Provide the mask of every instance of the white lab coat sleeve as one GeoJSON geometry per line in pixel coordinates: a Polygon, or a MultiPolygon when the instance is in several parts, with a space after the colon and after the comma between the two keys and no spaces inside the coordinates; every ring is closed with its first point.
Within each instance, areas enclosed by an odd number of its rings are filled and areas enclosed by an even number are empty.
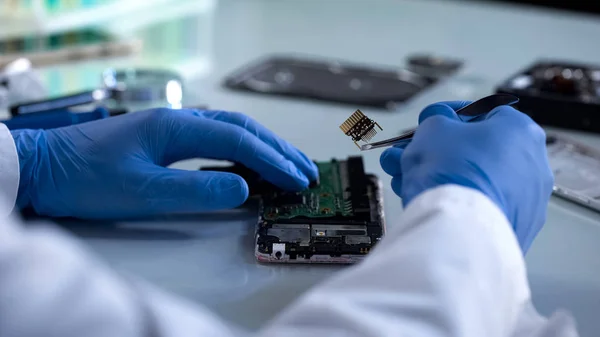
{"type": "Polygon", "coordinates": [[[15,203],[19,181],[19,167],[18,156],[12,136],[4,124],[0,124],[0,337],[98,337],[102,336],[137,337],[228,336],[240,334],[206,310],[166,294],[135,278],[118,274],[96,259],[71,236],[52,226],[28,224],[24,226],[14,215],[9,214],[15,203]]]}
{"type": "Polygon", "coordinates": [[[108,336],[131,337],[239,336],[240,333],[207,310],[162,292],[152,286],[130,276],[119,274],[92,256],[84,246],[56,227],[40,224],[28,223],[25,227],[10,215],[0,219],[0,337],[104,337],[108,336]]]}
{"type": "Polygon", "coordinates": [[[55,227],[42,224],[22,224],[19,218],[9,212],[14,208],[19,182],[19,164],[17,152],[11,135],[5,125],[0,123],[0,337],[103,337],[107,336],[132,337],[233,336],[242,334],[207,310],[162,292],[150,285],[131,276],[119,274],[94,257],[83,245],[66,233],[55,227]]]}
{"type": "Polygon", "coordinates": [[[0,203],[0,217],[4,216],[10,213],[14,207],[16,201],[19,183],[19,178],[20,170],[17,152],[12,136],[6,125],[0,122],[0,192],[2,199],[7,202],[0,203]]]}
{"type": "Polygon", "coordinates": [[[423,193],[407,207],[401,219],[386,219],[399,221],[363,262],[338,274],[305,294],[296,303],[285,310],[260,332],[260,336],[413,336],[442,337],[577,336],[572,319],[563,313],[554,316],[550,321],[538,314],[531,303],[523,256],[510,225],[503,213],[486,196],[472,189],[451,185],[446,185],[423,193]]]}

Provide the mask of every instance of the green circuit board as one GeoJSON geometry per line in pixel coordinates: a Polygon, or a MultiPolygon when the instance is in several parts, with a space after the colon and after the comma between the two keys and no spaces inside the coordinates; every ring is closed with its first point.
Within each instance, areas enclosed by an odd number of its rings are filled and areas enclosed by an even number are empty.
{"type": "Polygon", "coordinates": [[[342,172],[347,171],[340,167],[346,162],[330,161],[327,162],[317,162],[317,166],[319,170],[320,178],[319,184],[305,191],[296,193],[282,192],[284,193],[275,193],[267,198],[263,196],[264,204],[264,216],[266,220],[288,219],[301,216],[314,218],[321,217],[330,217],[335,215],[350,216],[353,214],[351,205],[346,196],[345,187],[348,183],[347,178],[342,172]]]}

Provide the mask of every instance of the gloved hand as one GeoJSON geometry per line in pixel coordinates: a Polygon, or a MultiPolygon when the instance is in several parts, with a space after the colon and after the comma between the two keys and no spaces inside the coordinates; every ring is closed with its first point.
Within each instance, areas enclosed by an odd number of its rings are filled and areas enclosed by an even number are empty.
{"type": "Polygon", "coordinates": [[[172,163],[189,158],[206,158],[236,161],[254,170],[271,183],[288,190],[303,190],[318,176],[317,168],[304,154],[250,118],[242,114],[220,111],[154,109],[72,126],[47,130],[12,130],[20,162],[21,176],[17,203],[19,207],[32,206],[37,213],[52,216],[70,216],[84,218],[119,218],[168,213],[198,212],[236,207],[244,202],[248,195],[248,186],[240,176],[223,172],[190,171],[165,168],[172,163]]]}
{"type": "Polygon", "coordinates": [[[411,143],[404,149],[400,147],[391,148],[382,153],[380,161],[384,171],[393,176],[392,185],[393,191],[402,198],[404,205],[408,205],[419,194],[429,189],[446,184],[454,184],[476,189],[486,195],[501,208],[512,225],[523,252],[527,251],[535,237],[545,222],[547,205],[553,188],[553,175],[548,163],[544,131],[526,115],[508,106],[500,106],[491,111],[484,120],[470,123],[462,122],[454,111],[470,102],[447,102],[430,105],[422,111],[419,120],[420,124],[411,143]]]}

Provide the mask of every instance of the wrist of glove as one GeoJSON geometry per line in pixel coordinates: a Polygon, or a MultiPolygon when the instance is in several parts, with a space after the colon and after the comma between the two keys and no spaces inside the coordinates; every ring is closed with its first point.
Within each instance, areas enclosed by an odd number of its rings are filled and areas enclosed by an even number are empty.
{"type": "Polygon", "coordinates": [[[20,170],[20,174],[19,185],[16,203],[17,208],[23,208],[31,206],[31,197],[30,188],[32,188],[32,180],[36,175],[35,171],[40,161],[44,161],[47,156],[46,135],[45,130],[13,130],[11,133],[15,143],[18,155],[20,170]]]}
{"type": "Polygon", "coordinates": [[[248,197],[248,186],[242,178],[232,173],[172,169],[166,166],[181,160],[196,158],[222,159],[238,162],[260,174],[264,179],[285,190],[297,191],[307,188],[310,181],[316,180],[318,173],[315,164],[297,149],[252,119],[242,114],[222,111],[209,111],[153,109],[72,126],[47,130],[17,130],[12,132],[19,156],[21,175],[17,205],[20,209],[29,205],[39,214],[58,217],[63,216],[86,218],[125,218],[170,213],[183,213],[200,212],[231,208],[241,205],[248,197]]]}
{"type": "Polygon", "coordinates": [[[434,104],[424,109],[420,116],[419,126],[411,143],[404,148],[398,147],[391,148],[383,152],[380,160],[383,169],[392,176],[392,188],[403,200],[404,205],[408,205],[418,195],[426,190],[448,184],[454,184],[475,189],[489,197],[504,213],[511,224],[523,251],[527,251],[535,237],[545,222],[547,205],[552,192],[553,176],[548,163],[545,142],[545,132],[526,115],[508,106],[501,106],[490,112],[484,120],[468,123],[462,122],[454,112],[469,102],[450,102],[434,104]]]}

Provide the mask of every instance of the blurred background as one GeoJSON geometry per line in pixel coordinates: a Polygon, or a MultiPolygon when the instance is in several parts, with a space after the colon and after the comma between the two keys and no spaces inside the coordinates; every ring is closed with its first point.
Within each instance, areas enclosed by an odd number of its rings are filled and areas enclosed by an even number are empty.
{"type": "Polygon", "coordinates": [[[108,67],[151,67],[171,69],[191,78],[206,71],[208,66],[212,35],[215,0],[15,0],[0,0],[0,67],[18,58],[26,58],[32,63],[45,91],[30,92],[27,98],[15,97],[8,104],[15,104],[14,99],[25,101],[32,98],[53,97],[98,87],[101,83],[101,74],[108,67]]]}
{"type": "MultiPolygon", "coordinates": [[[[0,114],[13,105],[37,99],[58,97],[95,88],[104,83],[103,72],[108,68],[121,69],[137,68],[172,70],[187,84],[209,74],[223,76],[218,70],[243,65],[239,62],[227,63],[234,57],[247,63],[256,58],[276,53],[302,53],[377,66],[405,67],[403,60],[418,52],[433,56],[440,55],[461,62],[461,74],[452,78],[455,98],[474,99],[498,83],[485,78],[501,68],[487,68],[485,75],[477,66],[484,55],[492,50],[479,48],[477,58],[471,49],[481,46],[479,39],[487,38],[500,44],[528,43],[528,47],[502,56],[506,62],[522,53],[549,56],[575,53],[567,46],[584,37],[576,34],[553,47],[554,55],[544,52],[545,48],[571,33],[556,26],[548,36],[549,30],[524,21],[492,26],[490,21],[482,21],[478,31],[468,32],[468,20],[478,21],[484,17],[472,18],[469,13],[486,13],[492,19],[498,20],[509,12],[517,19],[533,12],[539,12],[534,20],[548,20],[550,12],[559,21],[573,13],[593,14],[596,9],[592,2],[536,1],[417,0],[399,1],[376,1],[348,0],[345,7],[341,1],[331,0],[319,4],[315,1],[199,0],[0,0],[0,68],[20,58],[26,58],[34,71],[22,72],[10,89],[4,90],[0,85],[0,114]],[[389,61],[378,52],[387,52],[393,48],[396,60],[389,61]],[[292,2],[304,17],[292,15],[287,8],[292,2]],[[339,39],[344,29],[348,34],[357,34],[357,40],[339,39]],[[450,18],[440,13],[446,10],[461,15],[450,18]],[[443,29],[440,20],[448,21],[450,30],[443,29]],[[332,22],[332,27],[323,26],[322,20],[332,22]],[[529,38],[534,38],[539,46],[531,45],[529,38]],[[26,91],[14,89],[22,86],[31,87],[26,91]],[[557,15],[557,9],[569,10],[557,15]],[[327,15],[332,9],[339,12],[327,15]],[[432,17],[429,22],[422,17],[432,17]],[[384,7],[392,8],[386,13],[384,7]]],[[[196,91],[192,94],[187,90],[184,101],[189,104],[204,104],[205,96],[196,91]]],[[[154,98],[152,104],[133,104],[132,108],[167,104],[154,98]]],[[[590,54],[578,54],[578,58],[586,59],[590,54]]],[[[136,85],[147,80],[135,78],[136,85]]]]}
{"type": "MultiPolygon", "coordinates": [[[[470,48],[475,48],[484,31],[489,39],[501,43],[512,39],[511,44],[539,35],[537,43],[548,45],[558,35],[571,34],[556,27],[552,37],[542,38],[548,31],[524,22],[503,26],[480,25],[480,31],[461,36],[474,42],[465,46],[466,41],[457,39],[467,31],[468,16],[451,18],[443,17],[440,11],[446,10],[454,11],[463,6],[470,6],[476,11],[489,7],[492,17],[499,18],[498,13],[512,12],[516,18],[523,14],[539,11],[541,19],[557,9],[566,9],[572,12],[590,14],[596,10],[592,2],[569,3],[561,1],[480,1],[472,0],[346,1],[350,6],[342,6],[341,1],[331,0],[318,4],[314,1],[200,0],[0,0],[0,68],[20,58],[26,58],[35,72],[22,73],[23,83],[13,84],[13,91],[5,93],[0,86],[0,113],[12,105],[36,99],[57,97],[98,87],[102,82],[101,76],[107,68],[126,69],[131,68],[168,69],[178,73],[186,83],[201,78],[211,71],[218,71],[232,55],[220,55],[225,50],[246,52],[245,60],[280,52],[302,53],[368,64],[403,67],[402,58],[409,57],[411,52],[425,52],[430,56],[441,55],[467,62],[460,76],[454,78],[454,93],[465,99],[473,99],[495,84],[485,82],[481,72],[473,68],[482,57],[474,57],[470,48]],[[318,18],[310,16],[318,12],[325,13],[336,9],[332,28],[310,23],[318,18]],[[450,31],[443,31],[441,22],[420,20],[421,15],[442,18],[447,21],[465,21],[458,25],[452,22],[450,31]],[[381,56],[373,55],[376,50],[388,50],[395,44],[397,62],[389,62],[381,56]],[[348,34],[359,34],[355,45],[351,39],[336,40],[336,52],[332,52],[333,35],[341,34],[345,28],[348,34]],[[293,2],[307,17],[293,16],[285,23],[290,14],[284,7],[293,2]],[[21,85],[36,87],[28,92],[14,90],[21,85]],[[396,18],[382,10],[385,6],[394,8],[388,13],[397,13],[396,18]],[[367,36],[377,49],[361,42],[367,36]],[[367,23],[376,17],[384,21],[367,23]],[[215,56],[219,59],[219,66],[214,67],[215,56]],[[452,43],[455,51],[444,46],[452,43]],[[523,27],[522,36],[515,36],[523,27]],[[350,26],[350,18],[357,21],[350,26]],[[326,34],[318,40],[317,34],[326,34]],[[375,5],[369,9],[369,2],[375,5]]],[[[184,100],[190,104],[202,104],[198,93],[190,94],[184,100]]],[[[570,41],[566,45],[553,47],[557,55],[564,54],[570,41]]],[[[530,46],[524,52],[543,52],[530,46]]],[[[521,57],[514,53],[502,55],[506,58],[521,57]]],[[[165,103],[159,100],[148,105],[165,103]]],[[[479,49],[478,53],[490,52],[479,49]]],[[[573,36],[575,40],[583,37],[573,36]]]]}

